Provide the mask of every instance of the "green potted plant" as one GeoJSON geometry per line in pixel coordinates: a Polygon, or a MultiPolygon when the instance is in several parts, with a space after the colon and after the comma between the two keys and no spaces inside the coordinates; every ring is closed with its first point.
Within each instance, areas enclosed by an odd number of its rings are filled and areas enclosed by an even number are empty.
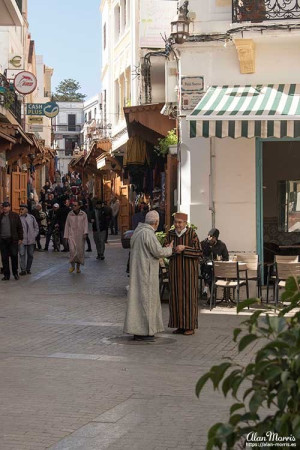
{"type": "Polygon", "coordinates": [[[158,140],[158,144],[155,148],[156,153],[160,156],[166,157],[165,156],[169,153],[176,154],[177,150],[178,138],[176,133],[176,129],[175,129],[168,131],[167,136],[158,140]],[[169,149],[172,148],[172,150],[169,149]]]}

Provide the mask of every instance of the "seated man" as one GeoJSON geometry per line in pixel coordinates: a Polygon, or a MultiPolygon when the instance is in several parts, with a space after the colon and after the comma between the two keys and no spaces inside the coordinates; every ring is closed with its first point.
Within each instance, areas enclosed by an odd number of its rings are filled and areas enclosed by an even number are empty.
{"type": "MultiPolygon", "coordinates": [[[[229,261],[229,254],[225,243],[218,239],[220,233],[218,229],[214,228],[209,231],[207,238],[200,243],[203,254],[204,260],[216,260],[229,261]]],[[[202,276],[204,280],[204,288],[202,294],[202,298],[207,298],[208,288],[212,289],[211,288],[212,280],[212,266],[204,264],[202,266],[202,276]]]]}

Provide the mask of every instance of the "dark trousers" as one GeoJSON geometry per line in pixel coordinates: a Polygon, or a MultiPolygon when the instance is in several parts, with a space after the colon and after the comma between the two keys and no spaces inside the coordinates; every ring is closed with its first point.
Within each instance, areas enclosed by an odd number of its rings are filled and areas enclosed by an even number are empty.
{"type": "Polygon", "coordinates": [[[39,249],[41,249],[41,245],[40,238],[41,238],[40,231],[36,237],[36,241],[37,247],[39,249]]]}
{"type": "Polygon", "coordinates": [[[64,238],[64,232],[61,228],[60,231],[60,241],[61,245],[63,245],[64,250],[69,250],[68,241],[68,240],[64,238]]]}
{"type": "Polygon", "coordinates": [[[48,249],[52,234],[53,234],[53,227],[50,227],[49,225],[46,236],[45,249],[48,249]]]}
{"type": "Polygon", "coordinates": [[[88,250],[91,250],[91,242],[89,236],[88,237],[87,235],[86,240],[88,246],[88,250]]]}
{"type": "Polygon", "coordinates": [[[18,242],[15,242],[10,239],[0,239],[0,246],[2,259],[3,271],[4,276],[9,278],[10,276],[10,271],[9,258],[11,258],[11,263],[13,275],[18,274],[18,242]]]}
{"type": "Polygon", "coordinates": [[[111,234],[113,234],[111,235],[116,234],[117,236],[118,232],[118,213],[117,215],[112,217],[111,220],[110,226],[111,230],[111,234]]]}

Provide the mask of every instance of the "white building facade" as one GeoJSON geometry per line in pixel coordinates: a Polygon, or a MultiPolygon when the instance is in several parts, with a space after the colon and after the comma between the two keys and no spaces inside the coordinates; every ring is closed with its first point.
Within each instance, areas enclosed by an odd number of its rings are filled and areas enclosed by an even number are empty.
{"type": "Polygon", "coordinates": [[[151,2],[144,0],[102,0],[101,4],[102,24],[102,89],[101,98],[103,119],[104,135],[112,138],[112,151],[123,150],[128,138],[125,116],[122,108],[149,103],[158,103],[164,101],[164,56],[158,56],[151,60],[152,74],[150,94],[145,95],[145,63],[144,56],[155,49],[164,49],[164,42],[160,34],[169,34],[171,21],[176,12],[176,2],[168,0],[155,0],[151,2]]]}
{"type": "Polygon", "coordinates": [[[57,102],[59,109],[59,113],[52,121],[52,127],[54,135],[54,147],[57,153],[57,169],[63,175],[68,173],[68,166],[74,155],[78,154],[82,143],[81,140],[81,132],[84,122],[83,106],[84,107],[83,102],[57,102]]]}
{"type": "MultiPolygon", "coordinates": [[[[256,8],[247,15],[243,8],[243,2],[227,0],[189,0],[188,5],[188,17],[190,21],[190,35],[186,43],[173,45],[178,58],[178,79],[180,106],[178,122],[181,140],[179,183],[180,187],[178,202],[181,210],[189,214],[190,221],[198,226],[199,237],[204,238],[211,227],[215,226],[220,229],[221,237],[232,251],[258,252],[262,261],[264,256],[263,249],[268,243],[279,245],[291,244],[300,239],[299,233],[288,234],[287,221],[292,219],[291,226],[298,220],[297,214],[291,219],[287,218],[278,199],[280,195],[279,182],[300,179],[300,174],[297,167],[300,162],[298,123],[300,117],[298,108],[300,75],[300,61],[297,55],[300,42],[299,17],[290,12],[290,20],[280,20],[268,11],[268,2],[255,2],[256,8]],[[198,92],[189,92],[191,104],[196,93],[202,102],[194,111],[192,106],[188,111],[183,100],[186,95],[183,77],[197,78],[198,92]],[[199,77],[203,77],[203,90],[199,89],[199,77]]],[[[284,5],[280,1],[283,16],[284,5]]]]}

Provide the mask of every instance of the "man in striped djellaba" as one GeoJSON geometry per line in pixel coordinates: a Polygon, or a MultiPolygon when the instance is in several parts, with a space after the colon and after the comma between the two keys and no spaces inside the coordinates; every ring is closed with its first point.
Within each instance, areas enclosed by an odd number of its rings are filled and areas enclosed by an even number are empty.
{"type": "Polygon", "coordinates": [[[187,214],[177,212],[174,217],[174,223],[175,229],[168,232],[165,245],[167,246],[174,240],[173,254],[170,258],[169,269],[170,291],[169,310],[170,310],[169,327],[177,329],[172,333],[176,334],[193,335],[196,328],[198,328],[198,284],[199,258],[201,254],[199,239],[195,231],[191,228],[187,226],[187,214]]]}

